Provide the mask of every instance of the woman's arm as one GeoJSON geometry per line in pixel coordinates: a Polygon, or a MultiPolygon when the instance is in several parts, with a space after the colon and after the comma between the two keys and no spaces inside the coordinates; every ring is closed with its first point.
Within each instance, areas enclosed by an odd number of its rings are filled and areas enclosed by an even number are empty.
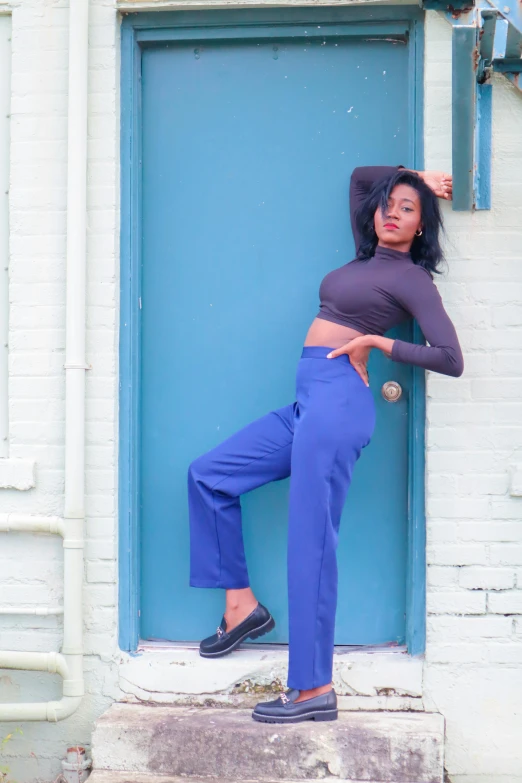
{"type": "Polygon", "coordinates": [[[417,266],[408,270],[403,276],[400,296],[396,295],[406,309],[418,322],[429,345],[416,344],[397,339],[393,340],[377,336],[371,336],[371,347],[379,348],[394,361],[411,364],[449,376],[458,377],[462,375],[464,367],[463,355],[455,328],[444,307],[440,294],[431,277],[423,268],[417,266]]]}
{"type": "Polygon", "coordinates": [[[410,364],[450,376],[457,377],[462,375],[464,367],[463,355],[454,326],[444,308],[440,294],[429,274],[423,268],[416,266],[406,271],[403,276],[400,295],[394,294],[404,307],[418,322],[429,345],[417,344],[376,335],[363,335],[354,339],[342,347],[331,352],[327,358],[334,358],[342,354],[347,354],[352,364],[365,382],[368,383],[366,365],[371,348],[377,348],[394,361],[410,364]]]}

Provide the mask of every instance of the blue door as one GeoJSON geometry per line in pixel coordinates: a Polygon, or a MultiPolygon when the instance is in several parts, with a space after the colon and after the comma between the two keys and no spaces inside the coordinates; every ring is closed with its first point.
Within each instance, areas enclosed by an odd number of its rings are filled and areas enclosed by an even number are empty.
{"type": "MultiPolygon", "coordinates": [[[[293,400],[295,368],[307,329],[318,309],[318,288],[323,275],[353,258],[354,248],[348,216],[348,187],[351,170],[359,164],[411,163],[412,138],[407,39],[343,36],[309,39],[303,26],[301,36],[291,38],[179,41],[144,48],[141,73],[142,225],[140,472],[140,638],[195,642],[213,631],[224,607],[222,592],[188,588],[189,552],[186,475],[189,462],[250,421],[293,400]]],[[[340,582],[336,642],[352,646],[405,642],[408,529],[408,439],[412,370],[374,353],[369,365],[378,416],[374,439],[360,459],[343,516],[339,547],[340,582]],[[404,393],[397,403],[385,402],[380,389],[386,380],[399,381],[404,393]]],[[[287,641],[286,544],[287,480],[258,489],[243,498],[245,542],[253,590],[277,618],[277,627],[263,642],[287,641]]],[[[411,340],[409,325],[391,334],[411,340]]]]}

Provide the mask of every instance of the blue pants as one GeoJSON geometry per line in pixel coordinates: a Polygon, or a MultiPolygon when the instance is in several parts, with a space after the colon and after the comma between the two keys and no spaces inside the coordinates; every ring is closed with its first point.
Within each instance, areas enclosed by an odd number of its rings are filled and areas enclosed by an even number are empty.
{"type": "Polygon", "coordinates": [[[325,359],[330,348],[304,347],[297,369],[296,402],[258,419],[191,464],[189,471],[189,502],[191,545],[191,587],[235,589],[249,587],[242,535],[240,496],[266,483],[291,476],[290,487],[288,543],[289,657],[288,687],[303,690],[329,684],[332,679],[335,616],[337,600],[337,572],[336,551],[340,519],[355,464],[363,448],[369,443],[375,424],[374,396],[344,355],[335,359],[325,359]]]}

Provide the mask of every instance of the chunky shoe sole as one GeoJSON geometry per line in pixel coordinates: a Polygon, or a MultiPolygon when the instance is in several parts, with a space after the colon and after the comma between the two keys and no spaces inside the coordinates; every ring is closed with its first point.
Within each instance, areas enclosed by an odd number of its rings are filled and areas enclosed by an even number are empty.
{"type": "Polygon", "coordinates": [[[335,721],[338,717],[338,709],[333,710],[322,710],[301,714],[301,715],[285,717],[273,717],[253,712],[252,715],[253,719],[260,722],[271,723],[292,723],[303,722],[307,720],[324,721],[335,721]]]}
{"type": "Polygon", "coordinates": [[[275,622],[272,616],[263,625],[254,630],[248,632],[239,638],[227,648],[218,652],[205,653],[200,650],[200,656],[206,658],[216,658],[225,656],[234,650],[244,641],[249,638],[254,640],[264,635],[272,630],[275,626],[275,622]]]}

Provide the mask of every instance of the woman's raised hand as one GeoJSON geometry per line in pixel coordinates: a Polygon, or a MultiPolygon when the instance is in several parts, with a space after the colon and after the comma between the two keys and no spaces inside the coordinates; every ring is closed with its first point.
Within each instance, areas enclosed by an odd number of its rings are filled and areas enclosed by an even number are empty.
{"type": "Polygon", "coordinates": [[[367,335],[354,338],[350,342],[331,352],[326,357],[332,359],[344,354],[348,355],[351,364],[358,373],[366,385],[369,386],[369,382],[367,368],[368,357],[372,346],[368,344],[367,335]]]}
{"type": "Polygon", "coordinates": [[[452,175],[441,171],[421,171],[417,172],[427,185],[430,187],[437,197],[448,200],[452,200],[452,175]]]}

